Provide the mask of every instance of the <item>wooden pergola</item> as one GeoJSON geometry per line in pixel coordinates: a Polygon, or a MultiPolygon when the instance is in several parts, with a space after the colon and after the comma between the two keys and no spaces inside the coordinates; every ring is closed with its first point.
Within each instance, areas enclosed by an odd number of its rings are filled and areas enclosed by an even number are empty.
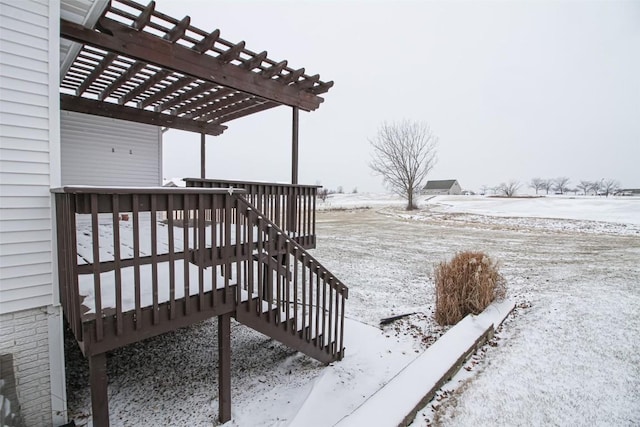
{"type": "MultiPolygon", "coordinates": [[[[156,11],[154,1],[145,6],[129,0],[112,0],[94,26],[90,28],[61,18],[60,36],[81,45],[71,65],[63,71],[60,86],[61,109],[194,132],[201,134],[201,174],[204,179],[204,143],[206,135],[221,135],[232,120],[282,105],[292,107],[292,184],[298,184],[298,134],[299,110],[314,111],[323,101],[322,95],[333,86],[333,81],[323,82],[318,75],[310,75],[302,68],[291,68],[286,60],[278,61],[269,58],[266,51],[257,53],[247,49],[244,42],[233,43],[221,38],[219,29],[209,32],[192,26],[189,17],[177,19],[156,11]]],[[[230,390],[230,313],[219,315],[219,355],[220,421],[227,421],[231,415],[230,390]]],[[[109,425],[106,389],[106,355],[101,353],[89,357],[94,421],[95,425],[109,425]]]]}
{"type": "Polygon", "coordinates": [[[324,99],[318,95],[328,91],[333,85],[333,81],[323,82],[318,74],[310,75],[302,68],[291,68],[286,60],[278,61],[269,58],[266,51],[257,53],[245,48],[245,42],[233,43],[221,38],[219,30],[208,32],[192,26],[188,16],[179,20],[156,11],[153,0],[146,6],[127,0],[113,0],[99,19],[94,29],[62,19],[60,32],[63,38],[79,43],[82,47],[71,65],[65,72],[61,82],[61,109],[200,133],[201,135],[201,176],[204,171],[204,135],[219,135],[227,128],[226,122],[281,105],[293,107],[292,132],[292,183],[297,184],[298,121],[299,109],[310,111],[317,109],[324,99]]]}

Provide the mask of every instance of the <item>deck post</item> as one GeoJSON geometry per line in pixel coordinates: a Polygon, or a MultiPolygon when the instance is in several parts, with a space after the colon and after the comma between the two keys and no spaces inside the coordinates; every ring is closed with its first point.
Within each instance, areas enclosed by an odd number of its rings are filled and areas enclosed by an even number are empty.
{"type": "Polygon", "coordinates": [[[231,353],[230,330],[230,321],[231,313],[218,315],[218,355],[219,359],[218,374],[219,376],[218,381],[219,391],[218,395],[219,403],[219,422],[224,423],[231,419],[231,353]]]}
{"type": "Polygon", "coordinates": [[[292,184],[298,184],[298,149],[299,127],[299,107],[293,107],[292,126],[292,184]]]}
{"type": "Polygon", "coordinates": [[[201,133],[200,150],[200,177],[201,179],[205,179],[205,160],[206,150],[205,145],[206,135],[203,131],[203,133],[201,133]]]}
{"type": "Polygon", "coordinates": [[[93,425],[97,427],[109,426],[109,421],[108,398],[107,391],[108,381],[106,367],[106,353],[97,354],[89,356],[89,373],[92,407],[92,413],[93,425]]]}

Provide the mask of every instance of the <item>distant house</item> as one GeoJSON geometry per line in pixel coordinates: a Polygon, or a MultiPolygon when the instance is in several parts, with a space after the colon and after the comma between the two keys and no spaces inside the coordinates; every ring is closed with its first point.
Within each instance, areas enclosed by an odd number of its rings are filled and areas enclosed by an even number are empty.
{"type": "Polygon", "coordinates": [[[459,195],[463,192],[457,180],[429,180],[423,189],[423,194],[428,195],[459,195]]]}
{"type": "Polygon", "coordinates": [[[615,195],[624,196],[640,196],[640,188],[629,188],[625,189],[621,189],[617,191],[616,191],[615,195]]]}

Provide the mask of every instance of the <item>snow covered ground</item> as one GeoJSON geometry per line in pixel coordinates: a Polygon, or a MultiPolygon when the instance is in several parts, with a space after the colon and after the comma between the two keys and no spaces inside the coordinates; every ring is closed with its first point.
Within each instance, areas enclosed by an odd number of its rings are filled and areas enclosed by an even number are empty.
{"type": "MultiPolygon", "coordinates": [[[[318,243],[314,255],[350,288],[345,360],[325,367],[241,325],[233,324],[233,418],[229,426],[278,425],[299,425],[305,411],[313,412],[316,426],[334,425],[421,353],[445,331],[433,322],[433,265],[463,249],[482,250],[499,260],[517,309],[491,344],[483,348],[417,417],[414,425],[640,425],[640,261],[640,198],[556,197],[512,200],[467,196],[442,196],[420,201],[421,209],[407,214],[400,199],[385,195],[347,194],[333,195],[320,205],[317,220],[318,243]],[[390,315],[417,313],[380,330],[379,320],[390,315]]],[[[113,425],[213,425],[217,416],[216,339],[215,319],[123,348],[109,355],[109,394],[113,425]]],[[[86,364],[68,340],[69,412],[80,426],[90,411],[86,364]]]]}

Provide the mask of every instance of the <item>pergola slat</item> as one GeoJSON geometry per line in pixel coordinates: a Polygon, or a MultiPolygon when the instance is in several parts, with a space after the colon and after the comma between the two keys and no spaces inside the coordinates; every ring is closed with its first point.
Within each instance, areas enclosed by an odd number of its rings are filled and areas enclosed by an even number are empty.
{"type": "Polygon", "coordinates": [[[99,95],[99,99],[103,100],[113,93],[117,89],[128,81],[140,71],[144,68],[145,64],[140,62],[136,62],[125,72],[119,77],[115,80],[99,95]]]}
{"type": "Polygon", "coordinates": [[[192,84],[196,79],[192,77],[180,77],[168,85],[163,89],[150,96],[138,104],[139,108],[144,108],[164,98],[169,96],[175,92],[188,86],[192,84]]]}
{"type": "Polygon", "coordinates": [[[277,64],[272,66],[269,68],[261,72],[262,76],[269,79],[274,76],[281,73],[284,68],[286,67],[288,62],[285,60],[277,64]]]}
{"type": "Polygon", "coordinates": [[[314,84],[318,82],[320,78],[320,77],[317,73],[316,75],[309,77],[295,83],[295,86],[301,89],[309,89],[314,86],[314,84]]]}
{"type": "Polygon", "coordinates": [[[285,84],[288,84],[292,82],[296,81],[304,74],[305,70],[304,68],[301,68],[282,76],[278,79],[285,84]]]}
{"type": "Polygon", "coordinates": [[[244,61],[241,65],[241,67],[245,69],[250,71],[260,66],[265,59],[266,59],[268,54],[267,51],[264,51],[259,54],[255,56],[248,60],[244,61]]]}
{"type": "Polygon", "coordinates": [[[116,55],[110,52],[105,56],[100,64],[86,77],[84,81],[77,90],[75,95],[79,96],[83,94],[91,85],[95,81],[100,77],[105,69],[116,59],[116,55]]]}
{"type": "Polygon", "coordinates": [[[210,105],[210,107],[194,113],[193,116],[199,120],[205,121],[214,120],[218,120],[221,112],[233,110],[233,109],[228,108],[234,104],[238,105],[249,102],[253,99],[256,99],[253,96],[236,92],[225,99],[221,100],[210,105]]]}
{"type": "Polygon", "coordinates": [[[334,82],[321,82],[319,75],[307,76],[304,68],[295,69],[288,67],[286,59],[278,62],[268,57],[267,51],[257,53],[247,49],[244,41],[233,43],[221,38],[219,30],[207,32],[193,26],[188,15],[179,20],[156,11],[154,1],[145,6],[130,0],[111,0],[109,7],[105,10],[95,29],[61,19],[60,36],[83,45],[60,84],[63,107],[74,111],[89,112],[89,107],[98,109],[96,114],[117,118],[135,117],[131,120],[217,135],[225,129],[217,124],[280,105],[286,105],[308,111],[316,110],[323,101],[318,95],[329,90],[334,82]]]}
{"type": "Polygon", "coordinates": [[[151,1],[142,12],[137,19],[133,22],[133,28],[138,31],[140,31],[149,24],[152,16],[155,9],[155,1],[151,1]]]}
{"type": "Polygon", "coordinates": [[[186,31],[190,24],[190,16],[185,16],[182,21],[173,27],[170,31],[165,34],[164,39],[172,43],[174,43],[178,40],[183,37],[186,31]]]}
{"type": "Polygon", "coordinates": [[[157,111],[164,111],[172,108],[172,107],[184,102],[196,99],[200,94],[213,89],[217,86],[210,84],[204,83],[187,90],[179,95],[172,98],[158,105],[156,105],[154,109],[157,111]]]}
{"type": "Polygon", "coordinates": [[[102,28],[111,32],[111,34],[90,30],[78,24],[72,23],[63,19],[61,23],[61,33],[72,40],[94,46],[136,59],[146,61],[159,66],[186,73],[196,77],[269,99],[279,103],[295,106],[308,111],[315,110],[323,100],[312,93],[297,90],[291,87],[283,86],[277,82],[270,79],[258,78],[254,75],[246,75],[242,69],[232,64],[222,64],[214,57],[207,55],[201,55],[186,47],[176,44],[172,44],[151,34],[136,31],[116,21],[103,17],[100,22],[102,28]]]}
{"type": "Polygon", "coordinates": [[[210,33],[206,36],[199,42],[192,47],[192,49],[201,54],[206,52],[211,49],[220,36],[220,32],[217,28],[216,30],[210,33]]]}
{"type": "Polygon", "coordinates": [[[243,50],[245,46],[245,42],[241,40],[241,42],[235,45],[219,56],[218,55],[218,60],[224,63],[228,63],[236,59],[238,59],[243,50]]]}
{"type": "MultiPolygon", "coordinates": [[[[223,88],[205,97],[201,100],[198,108],[189,108],[184,111],[193,110],[183,116],[185,117],[192,118],[202,117],[210,112],[218,109],[220,104],[233,95],[237,97],[234,99],[241,99],[237,96],[242,95],[246,97],[251,96],[227,88],[223,88]]],[[[183,112],[183,111],[177,111],[177,115],[183,112]]]]}
{"type": "Polygon", "coordinates": [[[178,117],[172,115],[159,113],[111,103],[63,94],[61,94],[61,109],[68,111],[73,111],[83,113],[153,125],[172,128],[216,136],[221,134],[227,127],[225,126],[211,124],[178,117]]]}
{"type": "Polygon", "coordinates": [[[123,97],[119,99],[119,104],[123,105],[140,95],[141,95],[152,87],[168,77],[172,73],[167,70],[162,69],[148,79],[143,83],[138,86],[123,97]]]}

